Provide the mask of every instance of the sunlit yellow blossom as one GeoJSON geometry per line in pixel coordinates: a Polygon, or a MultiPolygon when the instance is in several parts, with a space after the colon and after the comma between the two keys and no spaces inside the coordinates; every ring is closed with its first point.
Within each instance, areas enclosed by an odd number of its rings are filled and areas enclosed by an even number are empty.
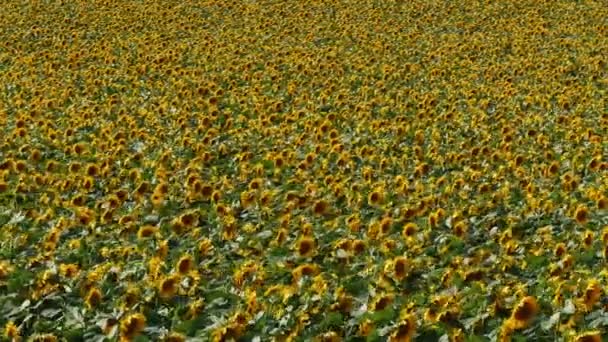
{"type": "Polygon", "coordinates": [[[139,313],[131,314],[122,319],[120,325],[120,335],[121,339],[130,340],[137,336],[142,332],[145,326],[146,322],[146,317],[139,313]]]}

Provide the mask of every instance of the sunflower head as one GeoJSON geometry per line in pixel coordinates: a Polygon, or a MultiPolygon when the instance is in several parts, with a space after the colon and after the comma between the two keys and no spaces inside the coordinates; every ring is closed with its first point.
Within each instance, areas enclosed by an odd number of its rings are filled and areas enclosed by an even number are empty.
{"type": "Polygon", "coordinates": [[[370,319],[366,319],[360,323],[358,328],[359,332],[359,335],[364,336],[368,336],[373,331],[374,327],[374,323],[370,319]]]}
{"type": "Polygon", "coordinates": [[[368,196],[368,203],[373,206],[377,206],[381,204],[383,201],[385,196],[383,190],[379,188],[378,188],[371,191],[368,196]]]}
{"type": "Polygon", "coordinates": [[[563,256],[567,251],[566,246],[563,242],[559,242],[561,243],[557,243],[554,248],[554,255],[559,258],[563,256]]]}
{"type": "Polygon", "coordinates": [[[125,306],[125,307],[129,308],[134,306],[137,302],[139,298],[140,294],[140,290],[138,288],[130,286],[126,291],[123,297],[123,302],[125,306]]]}
{"type": "Polygon", "coordinates": [[[458,222],[452,227],[455,236],[461,238],[465,236],[468,229],[468,227],[465,221],[463,220],[458,222]]]}
{"type": "Polygon", "coordinates": [[[120,328],[121,337],[128,339],[131,339],[140,334],[144,330],[146,320],[144,315],[140,313],[135,313],[127,316],[121,321],[120,328]]]}
{"type": "Polygon", "coordinates": [[[192,256],[188,255],[185,255],[180,258],[176,264],[176,269],[179,273],[183,275],[188,273],[192,267],[194,262],[192,256]]]}
{"type": "Polygon", "coordinates": [[[589,331],[580,334],[575,337],[574,341],[577,342],[600,342],[602,341],[602,337],[600,332],[598,331],[589,331]]]}
{"type": "Polygon", "coordinates": [[[329,209],[329,204],[327,201],[323,200],[319,200],[314,203],[312,210],[315,215],[323,215],[327,213],[329,209]]]}
{"type": "Polygon", "coordinates": [[[140,239],[151,237],[158,231],[157,227],[150,225],[145,225],[140,227],[136,236],[140,239]]]}
{"type": "Polygon", "coordinates": [[[598,281],[594,280],[591,280],[584,291],[582,300],[586,308],[589,309],[600,299],[602,293],[602,289],[598,281]]]}
{"type": "Polygon", "coordinates": [[[296,250],[299,256],[304,257],[310,257],[314,254],[315,250],[315,241],[311,237],[305,236],[301,238],[300,238],[296,244],[296,250]]]}
{"type": "Polygon", "coordinates": [[[406,224],[405,224],[402,229],[402,234],[404,238],[409,238],[413,236],[418,230],[418,225],[417,227],[416,223],[410,222],[406,224]]]}
{"type": "Polygon", "coordinates": [[[589,217],[589,212],[586,206],[581,205],[577,207],[574,214],[574,218],[576,222],[580,224],[584,224],[588,221],[589,217]]]}
{"type": "Polygon", "coordinates": [[[183,335],[179,333],[175,332],[171,332],[162,340],[165,342],[184,342],[186,341],[186,337],[183,335]]]}
{"type": "Polygon", "coordinates": [[[9,339],[14,341],[15,340],[19,338],[20,334],[20,332],[18,327],[13,321],[9,321],[5,324],[4,331],[4,336],[9,339]]]}
{"type": "Polygon", "coordinates": [[[197,225],[198,223],[198,218],[196,214],[192,213],[185,213],[179,217],[179,222],[183,227],[187,227],[189,228],[197,225]]]}
{"type": "Polygon", "coordinates": [[[86,297],[85,302],[88,308],[91,309],[95,308],[97,306],[101,303],[102,297],[101,291],[97,288],[91,288],[88,293],[86,297]]]}
{"type": "Polygon", "coordinates": [[[160,297],[165,299],[172,298],[176,293],[178,289],[179,283],[179,275],[170,275],[160,279],[158,287],[160,297]]]}
{"type": "Polygon", "coordinates": [[[37,342],[54,342],[58,341],[58,339],[55,335],[48,333],[44,334],[36,334],[31,337],[30,341],[37,342]]]}
{"type": "Polygon", "coordinates": [[[263,179],[259,178],[255,178],[250,182],[248,187],[249,187],[250,190],[258,190],[262,187],[263,183],[263,179]]]}
{"type": "Polygon", "coordinates": [[[520,300],[513,310],[510,318],[514,324],[514,328],[522,328],[528,325],[529,322],[535,317],[539,310],[537,301],[534,297],[530,296],[526,296],[520,300]]]}
{"type": "Polygon", "coordinates": [[[406,257],[402,256],[401,256],[394,258],[393,264],[393,268],[394,276],[397,280],[401,280],[405,278],[409,270],[410,265],[409,262],[406,257]]]}
{"type": "Polygon", "coordinates": [[[584,232],[582,238],[582,244],[585,249],[587,249],[591,247],[594,241],[594,234],[592,231],[588,230],[584,232]]]}
{"type": "Polygon", "coordinates": [[[367,247],[367,246],[364,240],[356,239],[358,240],[354,240],[352,244],[352,249],[354,253],[358,255],[364,253],[367,247]]]}
{"type": "Polygon", "coordinates": [[[214,246],[213,245],[211,240],[207,238],[203,238],[199,243],[198,245],[198,249],[201,257],[203,257],[209,255],[212,251],[214,246]]]}
{"type": "Polygon", "coordinates": [[[394,297],[393,295],[389,294],[385,295],[380,295],[372,304],[372,310],[375,311],[379,311],[383,310],[387,308],[393,303],[394,297]]]}
{"type": "Polygon", "coordinates": [[[413,315],[406,315],[403,320],[399,324],[394,331],[390,336],[390,342],[407,342],[411,341],[412,337],[414,334],[416,327],[416,321],[413,315]]]}

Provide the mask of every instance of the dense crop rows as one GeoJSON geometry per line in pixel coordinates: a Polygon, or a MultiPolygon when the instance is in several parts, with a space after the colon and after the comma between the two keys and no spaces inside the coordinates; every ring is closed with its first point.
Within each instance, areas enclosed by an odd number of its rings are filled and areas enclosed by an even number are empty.
{"type": "Polygon", "coordinates": [[[604,0],[406,1],[287,0],[193,1],[6,0],[0,2],[0,321],[4,340],[68,341],[136,340],[291,341],[440,341],[563,341],[599,341],[608,324],[608,7],[604,0]]]}

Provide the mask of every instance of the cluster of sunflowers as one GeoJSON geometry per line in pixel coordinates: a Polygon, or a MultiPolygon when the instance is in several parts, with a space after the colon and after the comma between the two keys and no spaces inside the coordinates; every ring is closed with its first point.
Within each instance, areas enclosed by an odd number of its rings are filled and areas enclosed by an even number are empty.
{"type": "Polygon", "coordinates": [[[66,341],[187,341],[386,341],[601,341],[608,324],[608,8],[603,0],[503,1],[386,0],[234,1],[40,0],[0,2],[0,320],[3,340],[66,341]]]}

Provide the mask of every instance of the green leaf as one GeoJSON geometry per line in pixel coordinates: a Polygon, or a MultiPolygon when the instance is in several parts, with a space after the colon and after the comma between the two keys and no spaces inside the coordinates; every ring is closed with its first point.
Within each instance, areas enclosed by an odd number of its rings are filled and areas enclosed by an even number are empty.
{"type": "Polygon", "coordinates": [[[475,335],[471,335],[466,337],[465,338],[465,342],[486,342],[490,340],[486,338],[481,336],[475,335]]]}
{"type": "Polygon", "coordinates": [[[336,327],[340,327],[343,323],[343,316],[341,313],[337,312],[332,312],[325,314],[325,318],[321,321],[320,325],[322,330],[325,330],[329,328],[336,327]]]}
{"type": "Polygon", "coordinates": [[[389,307],[383,310],[372,313],[368,317],[373,321],[378,324],[384,324],[388,323],[396,317],[397,313],[394,309],[389,307]]]}
{"type": "Polygon", "coordinates": [[[368,292],[368,288],[369,280],[360,276],[356,275],[346,281],[343,285],[346,291],[353,295],[358,296],[366,294],[368,292]]]}

